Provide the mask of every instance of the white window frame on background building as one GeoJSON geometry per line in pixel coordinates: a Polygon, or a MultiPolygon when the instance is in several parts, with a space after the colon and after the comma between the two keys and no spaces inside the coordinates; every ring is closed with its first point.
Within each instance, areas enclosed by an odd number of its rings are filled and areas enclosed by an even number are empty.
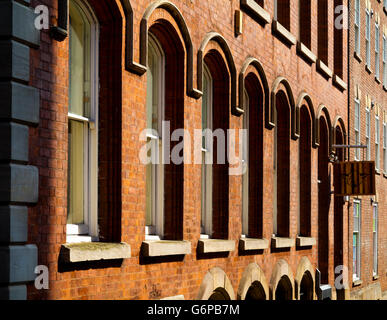
{"type": "Polygon", "coordinates": [[[360,4],[360,0],[355,0],[355,51],[358,56],[360,56],[361,50],[360,27],[361,23],[361,15],[360,4]]]}
{"type": "Polygon", "coordinates": [[[152,149],[156,152],[151,154],[152,161],[147,166],[146,207],[146,221],[145,232],[146,240],[162,240],[164,232],[164,166],[162,161],[164,156],[163,147],[162,125],[165,115],[165,55],[160,44],[153,35],[149,32],[148,60],[147,83],[147,141],[151,143],[152,149]],[[153,114],[156,110],[157,114],[153,114]]]}
{"type": "Polygon", "coordinates": [[[371,68],[371,16],[370,12],[367,7],[366,10],[366,25],[365,32],[366,50],[366,65],[370,70],[371,68]]]}
{"type": "MultiPolygon", "coordinates": [[[[356,145],[360,145],[361,143],[361,135],[360,131],[361,125],[361,116],[360,109],[361,111],[360,100],[356,98],[355,99],[355,120],[354,124],[355,136],[355,143],[356,145]]],[[[355,160],[360,160],[360,149],[358,148],[356,149],[355,150],[355,160]]]]}
{"type": "Polygon", "coordinates": [[[378,203],[374,202],[373,205],[373,276],[379,275],[378,274],[378,220],[379,222],[378,216],[379,210],[378,203]]]}
{"type": "Polygon", "coordinates": [[[249,104],[249,96],[246,90],[244,92],[244,108],[245,108],[243,116],[243,130],[244,128],[246,133],[243,137],[242,168],[243,172],[242,181],[242,238],[248,237],[249,233],[249,131],[250,133],[249,126],[250,115],[249,104]]]}
{"type": "Polygon", "coordinates": [[[375,23],[375,78],[378,80],[380,80],[380,27],[378,23],[375,23]]]}
{"type": "Polygon", "coordinates": [[[369,108],[366,108],[366,130],[365,134],[367,150],[366,151],[366,157],[367,161],[370,161],[371,159],[371,113],[369,108]]]}
{"type": "Polygon", "coordinates": [[[380,169],[380,118],[378,114],[376,114],[375,117],[375,166],[377,171],[381,170],[380,169]]]}
{"type": "Polygon", "coordinates": [[[385,34],[383,34],[383,53],[382,57],[383,63],[383,85],[387,90],[387,39],[385,34]]]}
{"type": "Polygon", "coordinates": [[[353,202],[353,208],[354,212],[353,217],[353,241],[352,239],[353,246],[355,245],[355,241],[354,238],[356,234],[356,253],[354,248],[353,249],[353,267],[355,267],[354,260],[354,255],[356,255],[356,270],[357,272],[355,273],[353,268],[353,281],[357,281],[361,279],[361,200],[355,199],[353,202]]]}
{"type": "MultiPolygon", "coordinates": [[[[69,102],[68,123],[70,128],[71,124],[82,124],[83,128],[83,143],[82,147],[83,155],[83,185],[78,187],[83,190],[83,223],[76,224],[72,223],[67,223],[66,228],[67,237],[66,242],[89,242],[98,240],[98,137],[98,97],[99,85],[98,81],[99,25],[97,20],[91,9],[85,2],[76,0],[70,0],[70,18],[72,9],[77,10],[80,14],[90,25],[90,33],[86,40],[89,47],[88,58],[84,60],[90,65],[83,69],[84,81],[81,87],[85,89],[85,83],[90,90],[83,92],[82,113],[71,110],[71,95],[69,95],[69,102]]],[[[68,212],[68,216],[72,214],[71,203],[71,190],[72,186],[71,175],[71,167],[69,167],[68,175],[69,177],[68,212]]],[[[69,79],[69,84],[71,84],[71,51],[69,48],[69,68],[70,72],[69,79]]],[[[69,38],[72,38],[72,27],[70,22],[69,29],[69,38]]],[[[69,145],[69,165],[71,161],[71,151],[72,147],[69,145]]],[[[69,138],[69,144],[72,142],[72,134],[69,138]]]]}
{"type": "Polygon", "coordinates": [[[203,132],[202,143],[202,175],[201,179],[202,183],[201,198],[201,233],[200,237],[203,239],[207,239],[211,238],[213,228],[212,224],[213,212],[212,194],[213,182],[213,169],[212,165],[213,159],[213,147],[211,139],[207,138],[206,135],[208,129],[212,134],[213,126],[213,80],[210,71],[205,63],[203,63],[203,85],[202,108],[202,116],[206,114],[206,121],[202,118],[202,128],[203,132]]]}

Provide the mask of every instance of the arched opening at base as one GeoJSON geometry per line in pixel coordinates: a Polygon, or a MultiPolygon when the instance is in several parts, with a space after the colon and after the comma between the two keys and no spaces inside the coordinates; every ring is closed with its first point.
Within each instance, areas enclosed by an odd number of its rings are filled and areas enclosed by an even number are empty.
{"type": "Polygon", "coordinates": [[[218,288],[214,290],[212,294],[209,298],[210,301],[223,300],[231,300],[230,296],[224,288],[218,288]]]}
{"type": "Polygon", "coordinates": [[[307,271],[304,275],[301,281],[300,288],[300,300],[313,300],[313,279],[311,274],[307,271]]]}
{"type": "Polygon", "coordinates": [[[282,276],[277,286],[275,293],[275,300],[283,301],[288,300],[292,300],[293,297],[292,292],[292,285],[288,277],[286,276],[282,276]]]}
{"type": "Polygon", "coordinates": [[[246,295],[245,300],[251,301],[254,300],[266,300],[266,296],[265,291],[263,287],[260,282],[256,281],[250,286],[250,287],[246,295]]]}

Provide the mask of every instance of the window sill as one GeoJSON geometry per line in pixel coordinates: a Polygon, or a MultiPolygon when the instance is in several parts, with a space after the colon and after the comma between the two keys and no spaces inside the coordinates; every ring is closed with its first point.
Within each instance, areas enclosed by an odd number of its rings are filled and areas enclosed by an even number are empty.
{"type": "Polygon", "coordinates": [[[385,173],[383,174],[384,178],[387,178],[387,173],[385,173]]]}
{"type": "Polygon", "coordinates": [[[235,241],[233,240],[228,240],[208,239],[200,239],[198,243],[198,248],[199,252],[204,253],[216,253],[227,252],[231,252],[235,250],[235,241]]]}
{"type": "Polygon", "coordinates": [[[387,88],[384,84],[383,87],[384,91],[386,91],[387,93],[387,88]]]}
{"type": "Polygon", "coordinates": [[[363,281],[359,279],[357,280],[353,280],[353,287],[361,286],[363,282],[361,282],[363,281]]]}
{"type": "Polygon", "coordinates": [[[297,42],[297,53],[307,62],[311,64],[316,62],[317,58],[315,54],[313,54],[311,50],[301,42],[297,42]]]}
{"type": "Polygon", "coordinates": [[[348,90],[347,89],[347,85],[339,76],[335,75],[333,77],[333,83],[336,87],[342,91],[348,90]]]}
{"type": "Polygon", "coordinates": [[[181,300],[185,300],[185,299],[184,295],[176,295],[178,296],[173,296],[160,299],[162,301],[166,300],[166,301],[170,300],[174,301],[181,300]]]}
{"type": "Polygon", "coordinates": [[[326,79],[332,78],[333,74],[332,70],[323,62],[319,59],[318,58],[316,66],[318,72],[319,71],[326,79]]]}
{"type": "Polygon", "coordinates": [[[381,80],[379,78],[375,77],[375,81],[379,84],[381,84],[381,80]]]}
{"type": "Polygon", "coordinates": [[[92,261],[107,260],[126,259],[131,257],[131,248],[129,244],[123,243],[112,243],[92,242],[90,243],[67,243],[62,245],[61,250],[61,260],[64,262],[71,263],[92,261]]]}
{"type": "Polygon", "coordinates": [[[281,40],[287,45],[291,46],[296,44],[296,37],[292,34],[283,26],[277,21],[275,20],[273,20],[272,27],[272,31],[274,35],[278,36],[280,40],[281,40]]]}
{"type": "Polygon", "coordinates": [[[379,275],[373,275],[373,280],[378,280],[379,279],[379,275]]]}
{"type": "Polygon", "coordinates": [[[169,256],[182,255],[191,254],[191,241],[155,240],[149,241],[143,241],[142,246],[142,253],[144,257],[154,257],[169,256]]]}
{"type": "Polygon", "coordinates": [[[362,63],[362,59],[359,54],[355,51],[354,54],[354,58],[355,56],[356,60],[358,60],[359,63],[362,63]]]}
{"type": "Polygon", "coordinates": [[[241,7],[255,18],[257,18],[259,22],[263,23],[264,25],[270,23],[271,18],[269,13],[263,8],[253,0],[241,0],[241,7]]]}
{"type": "Polygon", "coordinates": [[[242,238],[241,238],[239,242],[239,244],[240,250],[244,251],[263,250],[268,249],[269,247],[269,241],[265,239],[242,238]]]}
{"type": "Polygon", "coordinates": [[[316,239],[312,237],[297,237],[296,239],[296,243],[297,247],[308,247],[315,246],[316,244],[316,239]]]}
{"type": "Polygon", "coordinates": [[[376,175],[381,175],[381,171],[378,169],[376,169],[375,172],[376,175]]]}
{"type": "Polygon", "coordinates": [[[366,64],[365,69],[370,75],[372,72],[372,71],[368,65],[367,66],[366,64]]]}
{"type": "MultiPolygon", "coordinates": [[[[93,238],[90,236],[71,235],[67,235],[66,238],[66,243],[88,243],[93,242],[93,238]]],[[[94,241],[97,241],[95,238],[94,241]]]]}
{"type": "Polygon", "coordinates": [[[271,242],[271,244],[272,248],[277,249],[291,248],[295,246],[295,239],[290,238],[276,237],[272,237],[271,242]]]}

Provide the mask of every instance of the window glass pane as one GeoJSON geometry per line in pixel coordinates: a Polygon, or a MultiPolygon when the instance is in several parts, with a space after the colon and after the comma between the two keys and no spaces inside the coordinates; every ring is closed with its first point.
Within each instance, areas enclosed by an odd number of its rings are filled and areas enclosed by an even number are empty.
{"type": "Polygon", "coordinates": [[[90,50],[91,36],[91,26],[81,9],[77,5],[70,1],[70,15],[69,38],[69,49],[70,53],[69,60],[69,77],[70,81],[69,88],[69,111],[72,113],[83,116],[88,117],[90,112],[90,87],[91,83],[90,78],[90,60],[91,54],[90,50]]]}
{"type": "Polygon", "coordinates": [[[69,142],[69,171],[68,178],[69,194],[68,217],[67,224],[84,224],[84,152],[85,154],[84,145],[84,131],[85,133],[84,123],[77,121],[69,120],[69,132],[68,136],[69,142]]]}

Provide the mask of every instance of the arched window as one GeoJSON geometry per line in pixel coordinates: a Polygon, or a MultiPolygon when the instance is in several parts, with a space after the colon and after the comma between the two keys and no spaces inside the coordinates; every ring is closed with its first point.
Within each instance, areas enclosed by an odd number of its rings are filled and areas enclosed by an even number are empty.
{"type": "Polygon", "coordinates": [[[67,242],[82,241],[90,241],[98,238],[98,128],[98,24],[91,10],[80,1],[71,0],[69,4],[69,97],[68,124],[68,204],[67,227],[67,242]]]}
{"type": "Polygon", "coordinates": [[[170,24],[164,20],[160,20],[149,29],[147,87],[147,138],[152,147],[152,162],[146,166],[146,239],[151,240],[159,239],[170,240],[183,240],[183,200],[184,164],[182,160],[179,164],[175,159],[170,157],[175,147],[181,141],[175,141],[173,133],[178,129],[184,129],[184,66],[185,60],[184,49],[178,34],[170,24]]]}
{"type": "Polygon", "coordinates": [[[289,237],[289,231],[290,187],[290,109],[287,98],[284,92],[282,91],[277,93],[275,111],[275,125],[274,162],[274,214],[274,219],[273,224],[274,228],[273,233],[279,237],[289,237]]]}
{"type": "Polygon", "coordinates": [[[263,207],[263,93],[261,85],[257,77],[254,73],[249,73],[245,79],[244,105],[245,107],[243,118],[243,127],[246,131],[247,135],[243,144],[243,155],[242,198],[242,236],[252,238],[263,238],[263,213],[262,215],[263,207]]]}
{"type": "Polygon", "coordinates": [[[300,110],[300,127],[299,150],[299,199],[300,203],[299,232],[299,236],[310,237],[311,235],[311,166],[311,154],[312,150],[311,146],[312,142],[312,126],[311,128],[312,120],[308,109],[304,104],[300,110]]]}
{"type": "Polygon", "coordinates": [[[229,127],[229,98],[230,78],[227,67],[224,62],[222,56],[215,50],[210,50],[206,55],[204,59],[203,87],[202,108],[202,122],[204,135],[202,148],[203,162],[206,160],[202,167],[202,223],[201,238],[228,239],[228,221],[229,169],[227,157],[227,130],[229,127]]]}

